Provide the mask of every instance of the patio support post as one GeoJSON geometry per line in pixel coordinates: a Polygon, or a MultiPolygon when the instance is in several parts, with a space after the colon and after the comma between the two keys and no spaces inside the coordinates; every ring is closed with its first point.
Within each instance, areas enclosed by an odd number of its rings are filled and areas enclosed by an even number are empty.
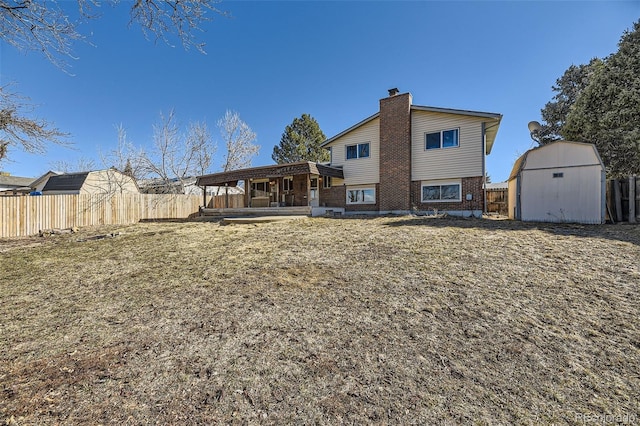
{"type": "Polygon", "coordinates": [[[207,208],[207,187],[205,184],[203,191],[203,208],[207,208]]]}
{"type": "Polygon", "coordinates": [[[244,186],[245,188],[245,207],[250,207],[251,194],[250,179],[246,179],[244,180],[245,184],[244,186]]]}

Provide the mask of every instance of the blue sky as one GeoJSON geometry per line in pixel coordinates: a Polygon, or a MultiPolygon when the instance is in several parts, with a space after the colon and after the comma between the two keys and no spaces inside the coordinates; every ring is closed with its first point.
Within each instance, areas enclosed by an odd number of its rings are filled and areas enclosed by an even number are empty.
{"type": "MultiPolygon", "coordinates": [[[[177,40],[174,47],[145,38],[138,27],[128,27],[128,5],[126,1],[118,7],[102,6],[101,18],[81,27],[91,44],[79,43],[73,48],[78,59],[71,61],[73,77],[64,73],[38,54],[20,52],[5,44],[0,45],[0,85],[15,82],[13,89],[27,96],[38,106],[34,114],[55,124],[61,130],[72,134],[73,149],[50,145],[46,155],[26,154],[14,149],[0,168],[17,176],[39,176],[61,159],[73,163],[79,158],[94,158],[100,166],[100,153],[114,149],[117,143],[116,125],[122,124],[133,144],[149,147],[152,140],[152,125],[158,121],[159,114],[174,109],[180,123],[185,126],[192,121],[206,121],[217,141],[220,137],[215,124],[227,109],[235,110],[257,134],[261,152],[253,161],[254,166],[270,164],[273,146],[279,143],[284,127],[305,112],[315,117],[328,138],[378,111],[378,100],[386,96],[389,87],[412,93],[414,104],[501,113],[504,117],[492,152],[487,159],[487,169],[494,182],[506,179],[517,156],[533,146],[526,126],[530,120],[540,120],[540,110],[553,95],[551,86],[571,64],[581,64],[616,51],[620,36],[640,15],[640,2],[510,1],[416,1],[412,2],[226,1],[219,5],[233,17],[215,17],[197,37],[206,44],[206,56],[193,49],[185,51],[177,40]]],[[[218,150],[215,170],[222,161],[222,149],[218,150]]]]}

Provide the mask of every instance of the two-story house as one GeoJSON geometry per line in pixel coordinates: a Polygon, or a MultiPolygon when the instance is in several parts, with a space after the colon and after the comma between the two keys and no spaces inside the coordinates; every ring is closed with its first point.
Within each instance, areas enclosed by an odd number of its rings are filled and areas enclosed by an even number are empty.
{"type": "Polygon", "coordinates": [[[398,94],[397,89],[391,89],[388,97],[380,100],[380,108],[378,112],[326,141],[323,146],[331,151],[331,166],[343,169],[344,179],[340,181],[334,178],[330,188],[323,188],[320,192],[320,199],[330,199],[333,203],[342,205],[346,211],[363,211],[381,213],[400,213],[436,210],[460,214],[481,214],[484,208],[483,186],[485,173],[485,156],[491,152],[502,116],[499,114],[413,105],[411,93],[398,94]]]}
{"type": "Polygon", "coordinates": [[[413,105],[411,93],[400,94],[393,88],[387,97],[380,100],[380,108],[378,112],[324,142],[323,146],[331,152],[330,164],[298,163],[259,167],[198,177],[198,185],[234,186],[241,180],[245,180],[246,207],[306,206],[344,209],[345,213],[372,213],[377,214],[440,211],[463,215],[481,215],[484,209],[484,194],[485,158],[491,151],[502,118],[502,114],[413,105]]]}

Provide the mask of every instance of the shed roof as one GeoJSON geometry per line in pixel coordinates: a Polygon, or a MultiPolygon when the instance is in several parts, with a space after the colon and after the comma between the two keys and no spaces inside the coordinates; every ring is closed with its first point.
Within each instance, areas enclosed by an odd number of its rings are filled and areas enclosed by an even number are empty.
{"type": "Polygon", "coordinates": [[[583,147],[589,147],[593,150],[595,157],[602,167],[604,168],[604,165],[596,148],[594,144],[581,142],[571,141],[558,140],[547,144],[538,146],[531,149],[527,151],[516,160],[513,167],[510,175],[508,181],[515,179],[518,175],[526,166],[527,159],[532,153],[547,149],[555,145],[560,144],[564,144],[575,145],[583,147]]]}
{"type": "Polygon", "coordinates": [[[82,172],[80,173],[74,173],[51,176],[49,178],[42,191],[73,191],[80,190],[90,172],[82,172]]]}
{"type": "Polygon", "coordinates": [[[316,174],[322,176],[326,176],[344,178],[342,169],[308,161],[300,162],[249,168],[211,174],[207,175],[199,176],[196,183],[199,186],[228,185],[235,186],[239,180],[262,178],[280,177],[305,174],[316,174]]]}

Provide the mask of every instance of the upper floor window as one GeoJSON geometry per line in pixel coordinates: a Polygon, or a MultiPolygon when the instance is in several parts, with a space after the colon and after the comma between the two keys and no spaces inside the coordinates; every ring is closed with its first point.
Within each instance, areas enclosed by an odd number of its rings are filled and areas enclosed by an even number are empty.
{"type": "Polygon", "coordinates": [[[425,138],[426,140],[426,145],[425,149],[436,149],[454,147],[459,147],[459,129],[451,129],[443,131],[432,133],[427,133],[425,138]]]}
{"type": "Polygon", "coordinates": [[[346,145],[346,158],[349,159],[365,158],[370,156],[370,145],[368,142],[364,143],[352,145],[346,145]]]}

